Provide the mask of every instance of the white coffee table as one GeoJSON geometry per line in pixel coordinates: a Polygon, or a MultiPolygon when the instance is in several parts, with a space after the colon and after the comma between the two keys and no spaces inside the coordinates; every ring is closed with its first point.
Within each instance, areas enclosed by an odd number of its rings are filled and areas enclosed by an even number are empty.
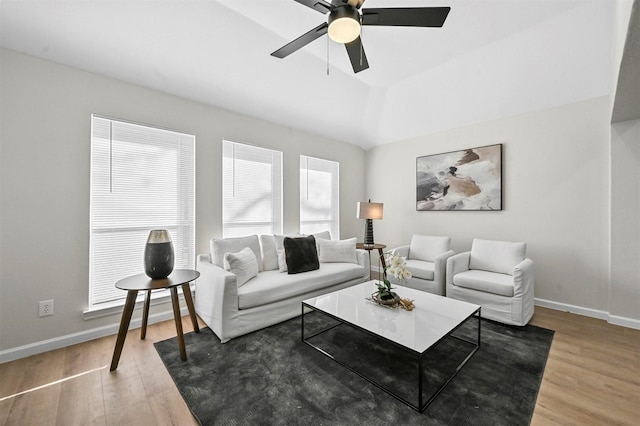
{"type": "MultiPolygon", "coordinates": [[[[400,286],[394,285],[396,292],[402,297],[414,300],[415,308],[411,311],[384,307],[367,300],[376,289],[375,280],[323,295],[304,300],[302,304],[302,340],[306,343],[393,396],[417,410],[422,411],[432,402],[480,347],[480,306],[400,286]],[[397,358],[406,358],[407,363],[413,362],[417,370],[417,398],[414,402],[392,390],[386,383],[381,383],[367,374],[357,365],[353,365],[353,355],[348,359],[340,358],[341,346],[356,345],[350,336],[349,342],[328,344],[323,344],[323,333],[333,333],[345,326],[357,330],[356,335],[370,340],[372,336],[383,345],[395,345],[395,352],[385,352],[382,356],[397,358]],[[446,351],[450,341],[461,342],[462,347],[470,349],[464,351],[460,362],[456,361],[451,373],[446,373],[442,382],[429,386],[423,386],[428,369],[437,367],[429,364],[427,354],[435,348],[439,351],[446,351]],[[331,325],[310,331],[309,320],[305,321],[305,317],[313,312],[318,312],[331,319],[331,325]],[[477,319],[477,337],[470,339],[469,324],[465,325],[465,332],[460,336],[453,335],[459,328],[473,318],[477,319]],[[423,396],[423,390],[428,389],[428,394],[423,396]]],[[[357,349],[366,351],[378,346],[377,344],[357,349]]],[[[476,336],[475,328],[470,334],[476,336]]],[[[458,347],[454,352],[461,352],[458,347]]]]}

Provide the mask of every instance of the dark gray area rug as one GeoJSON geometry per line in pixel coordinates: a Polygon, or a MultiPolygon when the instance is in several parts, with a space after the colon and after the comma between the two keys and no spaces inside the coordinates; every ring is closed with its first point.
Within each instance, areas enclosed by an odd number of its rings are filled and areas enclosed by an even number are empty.
{"type": "MultiPolygon", "coordinates": [[[[421,414],[301,341],[301,317],[222,343],[209,328],[185,335],[188,360],[181,362],[176,337],[155,344],[158,353],[195,417],[203,425],[426,425],[526,425],[530,422],[553,336],[553,331],[534,326],[513,327],[482,319],[482,346],[433,402],[421,414]]],[[[408,398],[417,395],[417,366],[398,348],[345,325],[341,325],[318,337],[316,343],[335,351],[336,355],[360,372],[390,387],[397,393],[408,398]]],[[[426,372],[424,378],[426,392],[444,377],[448,377],[451,371],[469,351],[459,339],[445,339],[425,358],[426,372]]],[[[330,319],[313,312],[305,316],[305,326],[325,327],[330,319]]],[[[473,320],[457,331],[461,335],[474,336],[477,321],[473,320]]]]}

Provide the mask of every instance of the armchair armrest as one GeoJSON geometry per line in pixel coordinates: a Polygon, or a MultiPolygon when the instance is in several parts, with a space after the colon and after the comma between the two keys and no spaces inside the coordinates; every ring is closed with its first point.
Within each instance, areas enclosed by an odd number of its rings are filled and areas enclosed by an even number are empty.
{"type": "Polygon", "coordinates": [[[532,260],[527,258],[514,267],[512,274],[514,281],[514,296],[521,296],[530,292],[533,294],[534,286],[534,273],[533,268],[534,264],[532,260]]]}
{"type": "Polygon", "coordinates": [[[401,257],[407,258],[409,254],[409,245],[404,245],[406,246],[400,246],[390,250],[391,255],[395,254],[399,255],[401,257]]]}
{"type": "Polygon", "coordinates": [[[437,256],[434,260],[434,282],[438,283],[439,288],[444,291],[445,285],[445,280],[447,264],[448,259],[456,253],[452,250],[448,250],[448,251],[437,256]]]}
{"type": "Polygon", "coordinates": [[[470,256],[471,252],[469,251],[453,255],[447,259],[446,264],[446,284],[447,288],[453,285],[453,279],[454,275],[459,273],[464,272],[469,270],[469,266],[470,256]]]}

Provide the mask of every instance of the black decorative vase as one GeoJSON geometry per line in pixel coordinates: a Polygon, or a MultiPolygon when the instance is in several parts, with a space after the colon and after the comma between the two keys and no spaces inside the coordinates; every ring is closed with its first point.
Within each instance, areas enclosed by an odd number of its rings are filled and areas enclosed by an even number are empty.
{"type": "Polygon", "coordinates": [[[163,279],[169,276],[173,270],[174,266],[174,252],[170,235],[167,230],[151,230],[145,248],[144,260],[145,272],[151,279],[163,279]]]}

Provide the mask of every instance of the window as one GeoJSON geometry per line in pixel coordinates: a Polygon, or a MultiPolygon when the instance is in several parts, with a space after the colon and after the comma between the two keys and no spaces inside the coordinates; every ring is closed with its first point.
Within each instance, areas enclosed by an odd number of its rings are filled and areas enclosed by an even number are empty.
{"type": "Polygon", "coordinates": [[[115,282],[127,276],[144,272],[144,248],[150,229],[166,229],[170,232],[175,253],[175,268],[193,268],[195,264],[195,136],[92,116],[91,161],[90,252],[90,276],[89,309],[98,308],[102,304],[124,298],[127,293],[114,287],[115,282]]]}
{"type": "Polygon", "coordinates": [[[332,161],[305,156],[300,156],[300,233],[309,234],[329,230],[333,239],[339,239],[340,235],[339,212],[339,163],[332,161]]]}
{"type": "Polygon", "coordinates": [[[223,140],[223,237],[233,237],[257,234],[282,234],[282,152],[223,140]]]}

